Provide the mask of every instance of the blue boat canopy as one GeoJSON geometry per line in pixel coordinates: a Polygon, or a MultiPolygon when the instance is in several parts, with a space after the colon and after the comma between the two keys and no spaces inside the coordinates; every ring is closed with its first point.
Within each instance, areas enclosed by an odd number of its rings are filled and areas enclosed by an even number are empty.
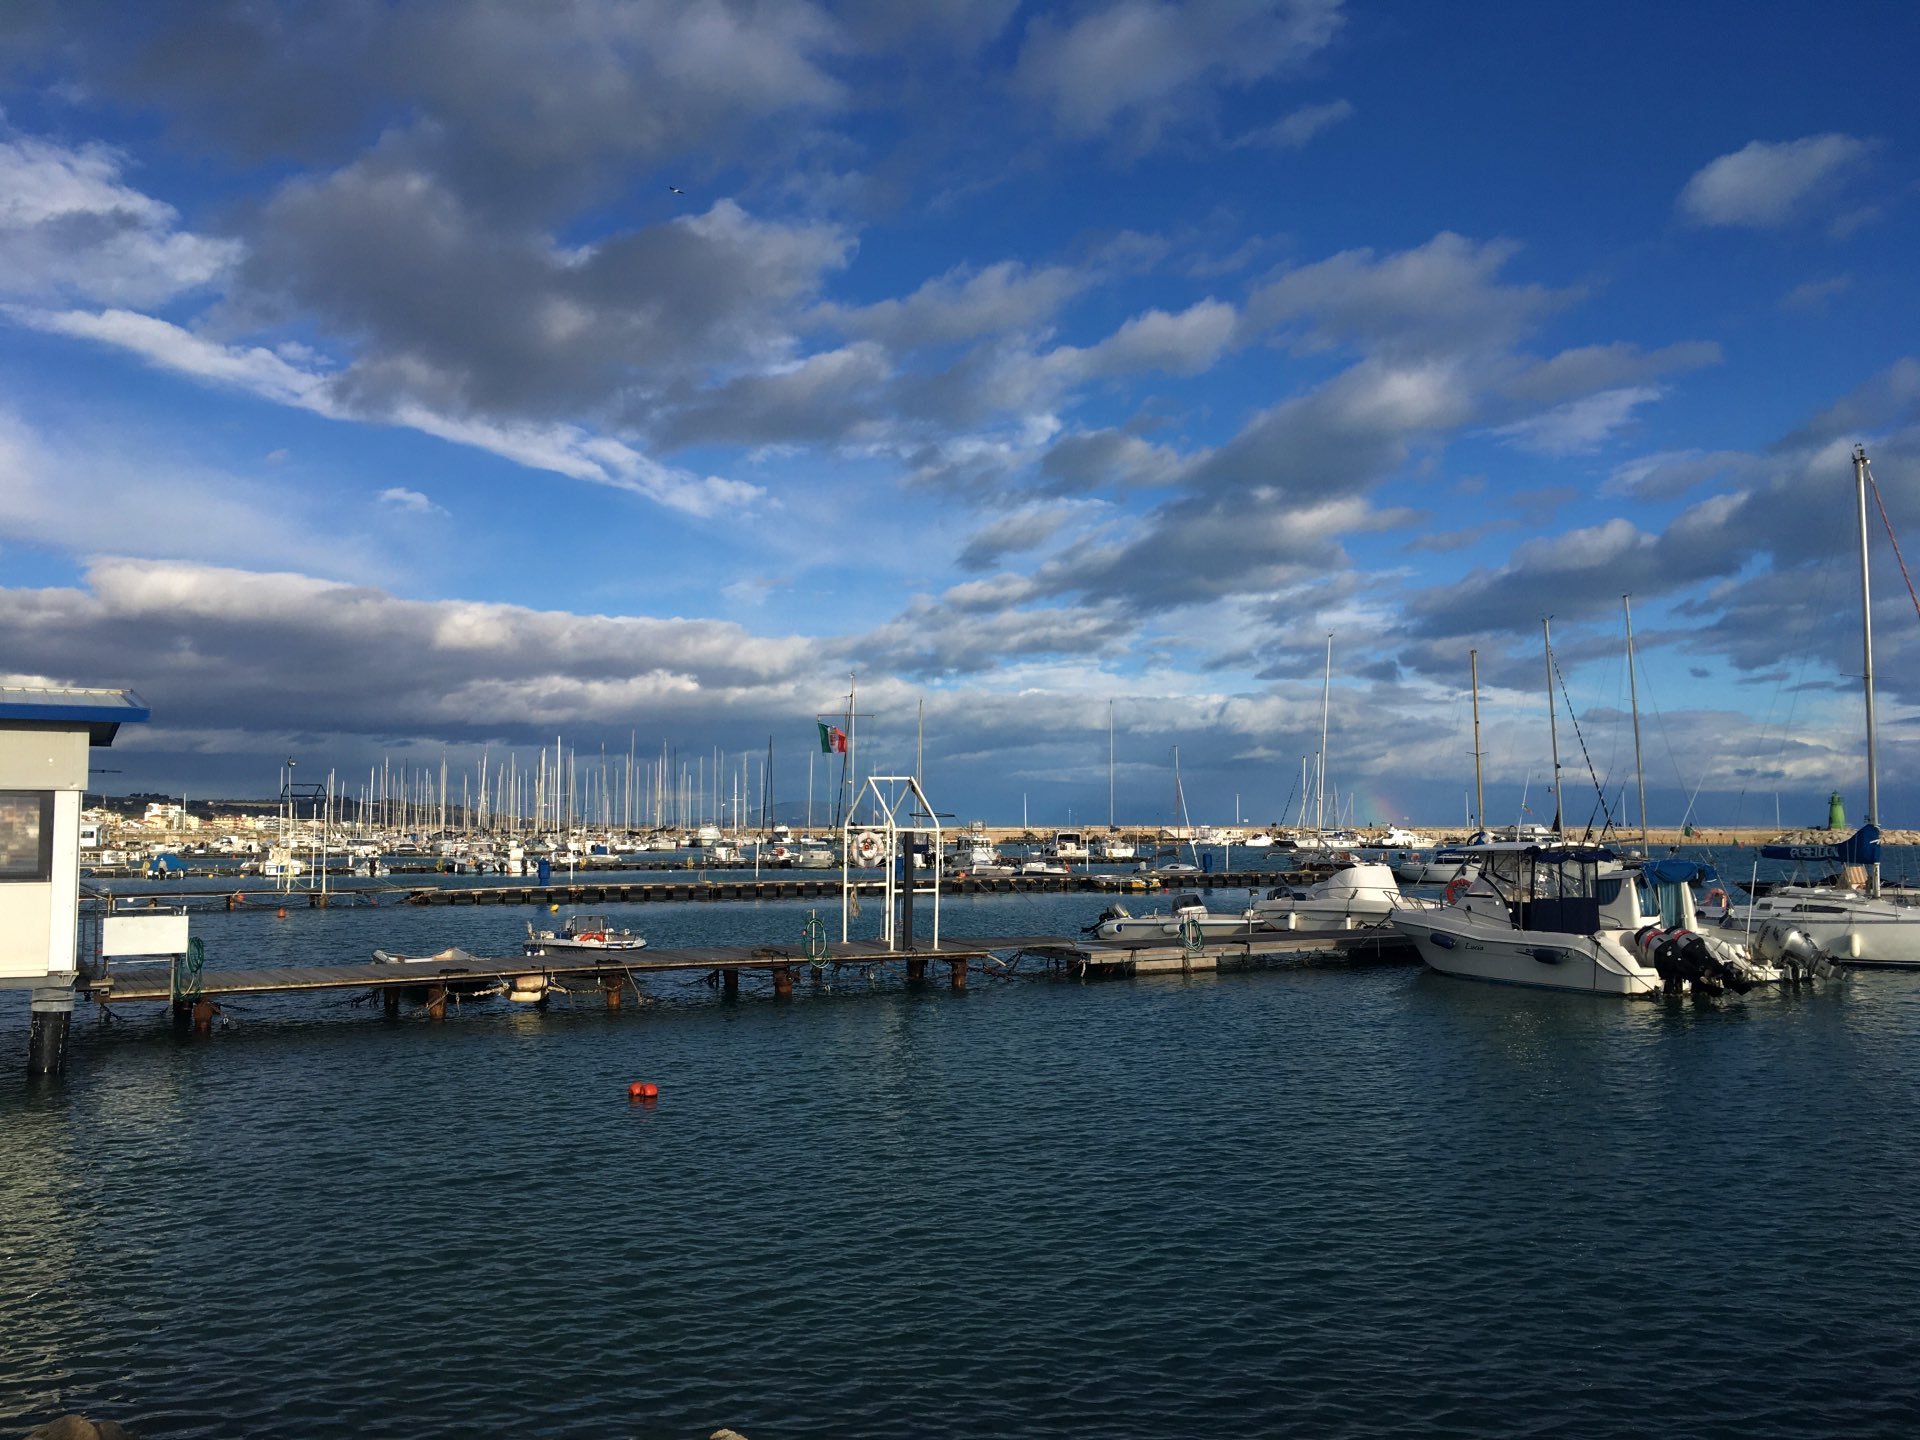
{"type": "Polygon", "coordinates": [[[1641,873],[1656,884],[1715,884],[1719,878],[1713,865],[1680,856],[1670,856],[1646,862],[1641,868],[1641,873]]]}
{"type": "Polygon", "coordinates": [[[87,729],[91,746],[111,746],[120,724],[148,722],[151,710],[133,691],[98,688],[0,687],[0,728],[87,729]]]}
{"type": "Polygon", "coordinates": [[[1822,862],[1856,865],[1878,864],[1880,857],[1880,828],[1872,824],[1865,824],[1844,841],[1823,845],[1765,845],[1760,848],[1761,857],[1769,859],[1822,862]]]}

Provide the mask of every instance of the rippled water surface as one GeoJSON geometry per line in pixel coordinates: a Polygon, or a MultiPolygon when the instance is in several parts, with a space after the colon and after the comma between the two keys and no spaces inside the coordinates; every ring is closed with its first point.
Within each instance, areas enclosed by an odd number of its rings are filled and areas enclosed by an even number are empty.
{"type": "MultiPolygon", "coordinates": [[[[243,1006],[211,1037],[178,1036],[154,1014],[105,1030],[81,1013],[64,1084],[24,1082],[25,1009],[0,1005],[0,1430],[73,1409],[120,1418],[150,1437],[429,1434],[690,1437],[730,1424],[756,1440],[776,1437],[1910,1433],[1920,1396],[1912,1365],[1920,1275],[1904,1222],[1920,1181],[1914,1125],[1920,977],[1865,975],[1832,989],[1714,1004],[1617,1002],[1478,985],[1404,968],[1295,967],[1202,978],[1099,983],[978,976],[967,993],[848,974],[779,1002],[756,977],[731,1004],[695,980],[651,981],[657,1003],[611,1015],[582,997],[540,1013],[488,1000],[437,1026],[327,996],[243,1006]],[[636,1078],[662,1087],[651,1109],[626,1100],[636,1078]]],[[[532,911],[385,908],[195,917],[213,966],[360,959],[371,947],[507,949],[532,911]]],[[[609,907],[662,944],[797,939],[805,902],[609,907]]],[[[1076,896],[954,900],[942,916],[950,933],[1021,934],[1078,929],[1103,902],[1076,896]]]]}

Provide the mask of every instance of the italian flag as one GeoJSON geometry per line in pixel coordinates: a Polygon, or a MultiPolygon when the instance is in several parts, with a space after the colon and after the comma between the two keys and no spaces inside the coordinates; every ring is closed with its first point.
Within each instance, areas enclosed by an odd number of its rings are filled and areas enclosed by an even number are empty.
{"type": "Polygon", "coordinates": [[[830,726],[824,722],[819,722],[817,726],[819,734],[821,753],[845,753],[847,749],[847,736],[844,730],[830,726]]]}

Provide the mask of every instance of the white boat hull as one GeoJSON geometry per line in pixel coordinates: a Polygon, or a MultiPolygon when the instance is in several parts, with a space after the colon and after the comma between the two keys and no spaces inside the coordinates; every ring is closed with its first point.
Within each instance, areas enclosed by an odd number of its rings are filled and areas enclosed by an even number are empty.
{"type": "Polygon", "coordinates": [[[1425,963],[1437,972],[1467,978],[1541,988],[1632,997],[1655,994],[1662,984],[1657,971],[1640,963],[1628,950],[1629,937],[1606,930],[1590,936],[1515,930],[1501,931],[1462,919],[1463,911],[1397,912],[1391,923],[1415,945],[1425,963]]]}
{"type": "Polygon", "coordinates": [[[1792,904],[1767,904],[1764,900],[1751,907],[1735,907],[1709,931],[1720,938],[1741,941],[1750,928],[1755,931],[1769,925],[1795,929],[1838,963],[1850,968],[1904,970],[1920,969],[1920,910],[1862,898],[1850,906],[1846,899],[1805,899],[1792,904]]]}

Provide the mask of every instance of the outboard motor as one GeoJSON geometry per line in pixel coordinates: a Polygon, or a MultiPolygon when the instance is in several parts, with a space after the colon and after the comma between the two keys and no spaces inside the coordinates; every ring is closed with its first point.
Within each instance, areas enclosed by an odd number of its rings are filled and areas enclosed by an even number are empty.
{"type": "Polygon", "coordinates": [[[1764,927],[1754,936],[1753,949],[1756,958],[1783,968],[1794,982],[1813,978],[1830,979],[1841,973],[1840,968],[1831,956],[1814,943],[1804,932],[1786,925],[1775,924],[1764,927]]]}
{"type": "Polygon", "coordinates": [[[1104,909],[1092,924],[1083,928],[1082,934],[1096,935],[1102,925],[1112,920],[1132,918],[1130,912],[1122,905],[1115,903],[1104,909]]]}

